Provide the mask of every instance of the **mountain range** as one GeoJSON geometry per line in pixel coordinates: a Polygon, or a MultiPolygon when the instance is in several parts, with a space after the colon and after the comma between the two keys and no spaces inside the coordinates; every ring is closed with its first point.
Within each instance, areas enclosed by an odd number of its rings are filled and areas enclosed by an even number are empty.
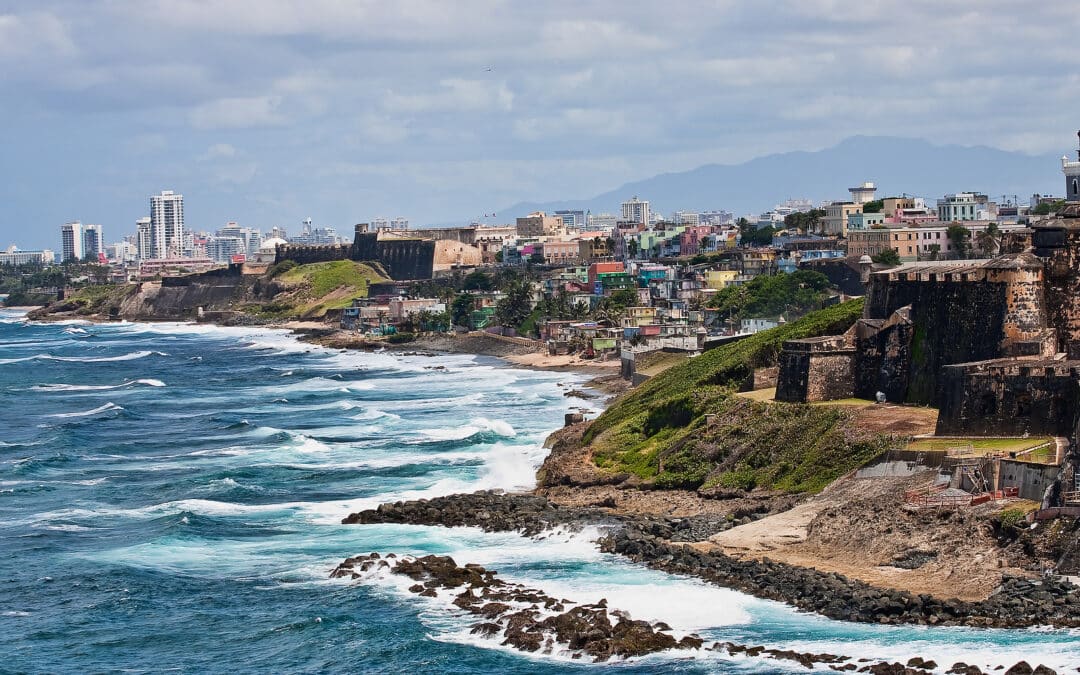
{"type": "Polygon", "coordinates": [[[618,214],[622,202],[634,196],[650,201],[652,210],[668,214],[676,210],[698,211],[723,209],[739,215],[767,210],[787,198],[803,198],[815,201],[848,199],[848,188],[871,180],[878,186],[877,197],[911,195],[927,198],[928,204],[947,193],[977,191],[999,201],[1004,194],[1011,200],[1015,194],[1025,204],[1032,194],[1062,194],[1063,188],[1059,157],[1054,155],[1032,155],[981,146],[937,145],[921,139],[873,136],[853,136],[832,147],[813,152],[799,151],[768,155],[739,164],[708,164],[688,171],[662,174],[630,183],[591,198],[541,202],[522,202],[501,210],[512,218],[533,212],[576,209],[618,214]]]}

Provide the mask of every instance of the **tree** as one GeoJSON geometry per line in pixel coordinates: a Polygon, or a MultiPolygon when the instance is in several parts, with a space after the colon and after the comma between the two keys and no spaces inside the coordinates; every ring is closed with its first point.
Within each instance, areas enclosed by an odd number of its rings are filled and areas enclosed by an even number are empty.
{"type": "Polygon", "coordinates": [[[531,289],[529,282],[524,280],[515,280],[505,291],[505,296],[496,304],[494,317],[497,324],[515,329],[521,326],[529,316],[532,310],[531,289]]]}
{"type": "Polygon", "coordinates": [[[451,320],[454,325],[466,327],[471,327],[470,322],[470,317],[474,304],[474,299],[471,295],[462,293],[456,296],[451,305],[451,320]]]}
{"type": "Polygon", "coordinates": [[[893,248],[886,248],[877,254],[871,257],[874,263],[889,265],[900,265],[900,259],[898,251],[893,248]]]}
{"type": "Polygon", "coordinates": [[[632,258],[636,257],[638,250],[638,244],[635,239],[628,240],[626,245],[628,257],[632,258]]]}
{"type": "Polygon", "coordinates": [[[464,277],[462,289],[467,291],[471,290],[490,291],[494,286],[492,278],[480,270],[475,270],[464,277]]]}
{"type": "Polygon", "coordinates": [[[790,274],[765,275],[756,277],[746,284],[726,287],[715,294],[709,304],[729,319],[774,317],[780,314],[800,315],[818,308],[829,294],[830,283],[827,277],[819,272],[807,270],[799,270],[790,274]]]}
{"type": "Polygon", "coordinates": [[[970,244],[971,232],[964,226],[957,224],[953,224],[948,227],[947,232],[947,238],[950,242],[957,258],[963,259],[968,257],[970,249],[970,244]]]}
{"type": "Polygon", "coordinates": [[[976,244],[981,254],[986,257],[992,257],[1000,252],[1000,229],[996,222],[991,222],[985,229],[976,235],[976,244]]]}
{"type": "Polygon", "coordinates": [[[930,260],[938,260],[940,256],[940,244],[935,243],[930,245],[928,249],[930,253],[930,260]]]}
{"type": "Polygon", "coordinates": [[[809,232],[817,229],[820,220],[825,214],[824,209],[812,209],[805,212],[796,212],[786,215],[784,221],[784,225],[785,229],[797,229],[803,232],[809,232]]]}
{"type": "Polygon", "coordinates": [[[1065,206],[1065,200],[1055,200],[1057,201],[1050,202],[1044,201],[1039,203],[1031,212],[1034,215],[1047,215],[1058,212],[1065,206]]]}
{"type": "Polygon", "coordinates": [[[862,213],[880,213],[884,207],[884,200],[873,200],[863,204],[862,213]]]}

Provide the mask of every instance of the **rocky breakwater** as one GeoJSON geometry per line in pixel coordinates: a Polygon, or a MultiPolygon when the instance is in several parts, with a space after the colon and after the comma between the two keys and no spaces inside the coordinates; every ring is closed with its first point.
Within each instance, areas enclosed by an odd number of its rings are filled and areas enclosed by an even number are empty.
{"type": "MultiPolygon", "coordinates": [[[[638,657],[662,651],[713,652],[719,655],[770,659],[795,663],[809,669],[825,664],[834,671],[869,673],[873,675],[925,675],[939,669],[936,663],[916,657],[905,663],[876,662],[828,653],[813,653],[726,642],[707,643],[695,634],[677,636],[671,627],[662,621],[635,620],[626,612],[610,607],[605,599],[589,604],[551,596],[540,590],[498,579],[497,572],[475,564],[458,565],[450,556],[429,555],[420,557],[370,553],[348,558],[330,573],[332,578],[356,580],[376,580],[387,575],[405,576],[415,582],[407,590],[421,597],[446,600],[459,611],[477,619],[469,628],[470,634],[499,641],[500,645],[531,653],[556,654],[597,662],[638,657]]],[[[1041,666],[1035,669],[1023,662],[1008,670],[1007,675],[1054,675],[1054,671],[1041,666]]],[[[947,672],[962,675],[983,675],[978,667],[957,663],[947,672]]]]}
{"type": "Polygon", "coordinates": [[[374,524],[383,523],[429,525],[452,527],[470,526],[493,532],[519,532],[525,536],[536,536],[547,530],[559,528],[578,530],[586,526],[619,528],[628,523],[655,538],[685,542],[703,541],[716,533],[750,520],[760,514],[744,513],[733,519],[698,517],[674,518],[623,514],[618,511],[613,500],[599,500],[588,506],[574,507],[561,506],[543,497],[526,494],[509,494],[496,491],[480,491],[473,493],[383,504],[376,508],[351,514],[342,520],[342,524],[374,524]]]}
{"type": "Polygon", "coordinates": [[[768,560],[740,560],[721,553],[672,542],[656,535],[651,527],[629,523],[624,527],[612,532],[601,541],[602,550],[620,554],[666,572],[691,575],[762,598],[780,601],[834,619],[863,623],[1014,628],[1035,626],[1080,627],[1080,588],[1068,582],[1051,578],[1039,580],[1003,575],[1000,588],[987,599],[975,602],[947,599],[873,586],[844,576],[768,560]]]}
{"type": "Polygon", "coordinates": [[[471,628],[471,634],[492,637],[500,637],[502,645],[528,652],[552,653],[558,651],[568,652],[573,659],[587,658],[600,662],[615,658],[634,657],[671,649],[699,649],[704,642],[693,634],[676,638],[665,624],[632,619],[627,613],[608,608],[604,599],[595,604],[576,604],[569,600],[552,597],[541,591],[498,579],[495,572],[473,564],[458,566],[451,557],[431,555],[419,558],[372,554],[347,559],[331,573],[333,577],[359,579],[366,574],[388,573],[405,576],[417,582],[408,590],[424,597],[453,596],[452,605],[479,620],[471,628]]]}
{"type": "Polygon", "coordinates": [[[731,524],[706,518],[669,518],[629,516],[602,504],[581,508],[561,507],[540,496],[486,491],[390,504],[352,514],[341,521],[346,524],[386,523],[476,527],[489,531],[516,531],[530,537],[558,527],[576,529],[597,524],[609,532],[601,541],[602,550],[626,556],[661,571],[690,575],[762,598],[775,600],[834,619],[867,623],[1016,628],[1043,625],[1062,627],[1080,627],[1080,587],[1054,579],[1035,580],[1005,575],[998,591],[985,600],[973,602],[929,596],[874,586],[834,573],[767,560],[742,560],[686,542],[701,542],[731,524]]]}

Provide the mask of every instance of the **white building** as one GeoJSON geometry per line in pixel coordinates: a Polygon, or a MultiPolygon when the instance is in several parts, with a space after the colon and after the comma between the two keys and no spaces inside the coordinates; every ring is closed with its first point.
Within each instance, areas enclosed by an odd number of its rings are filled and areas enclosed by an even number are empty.
{"type": "Polygon", "coordinates": [[[969,192],[948,194],[942,199],[937,200],[937,206],[938,220],[945,222],[960,221],[971,221],[979,219],[978,206],[975,193],[969,192]]]}
{"type": "Polygon", "coordinates": [[[700,224],[700,216],[697,212],[677,211],[673,214],[673,220],[675,224],[679,225],[696,226],[700,224]]]}
{"type": "Polygon", "coordinates": [[[644,224],[649,224],[651,220],[650,206],[648,200],[640,200],[636,195],[631,199],[621,204],[622,221],[633,222],[644,224]]]}
{"type": "MultiPolygon", "coordinates": [[[[1062,157],[1062,168],[1066,181],[1066,186],[1065,199],[1068,201],[1080,201],[1080,149],[1077,153],[1078,162],[1069,162],[1066,155],[1062,157]]],[[[1077,136],[1080,137],[1080,131],[1077,136]]]]}
{"type": "Polygon", "coordinates": [[[133,262],[138,259],[138,246],[127,241],[123,241],[109,245],[106,249],[107,258],[111,261],[123,263],[133,262]]]}
{"type": "Polygon", "coordinates": [[[185,247],[184,226],[183,195],[176,194],[170,190],[166,190],[157,195],[151,195],[150,232],[151,258],[163,259],[182,256],[185,247]]]}
{"type": "MultiPolygon", "coordinates": [[[[241,227],[235,222],[230,221],[224,227],[219,229],[216,233],[216,238],[237,238],[241,240],[241,244],[236,254],[242,253],[249,257],[253,257],[257,254],[262,242],[262,234],[260,230],[253,228],[241,227]]],[[[209,243],[208,246],[208,256],[217,259],[210,251],[209,243]]]]}
{"type": "Polygon", "coordinates": [[[4,251],[0,252],[0,265],[46,264],[50,264],[54,262],[55,255],[53,251],[49,250],[22,251],[12,244],[4,251]]]}
{"type": "Polygon", "coordinates": [[[61,226],[62,258],[64,261],[73,260],[81,260],[83,257],[83,248],[84,244],[82,223],[78,221],[72,221],[61,226]]]}
{"type": "Polygon", "coordinates": [[[231,262],[233,256],[242,254],[247,255],[245,242],[242,238],[233,236],[215,236],[208,239],[206,245],[206,255],[217,263],[222,263],[226,264],[231,262]]]}
{"type": "Polygon", "coordinates": [[[876,188],[875,183],[867,181],[862,183],[860,186],[848,188],[851,195],[851,201],[856,204],[863,204],[875,200],[876,188]]]}
{"type": "Polygon", "coordinates": [[[136,220],[136,240],[137,258],[140,260],[147,260],[155,257],[154,254],[151,218],[147,217],[143,217],[136,220]]]}
{"type": "Polygon", "coordinates": [[[591,231],[604,231],[609,232],[615,228],[619,218],[613,214],[603,213],[601,214],[588,214],[586,219],[587,223],[587,229],[591,231]]]}

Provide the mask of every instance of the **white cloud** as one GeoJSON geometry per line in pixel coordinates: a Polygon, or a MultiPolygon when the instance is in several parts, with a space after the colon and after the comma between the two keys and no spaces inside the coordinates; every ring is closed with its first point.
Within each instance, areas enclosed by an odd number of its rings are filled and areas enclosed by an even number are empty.
{"type": "Polygon", "coordinates": [[[383,106],[389,111],[403,113],[453,112],[464,112],[486,110],[510,111],[513,107],[514,95],[504,82],[456,78],[448,78],[439,81],[435,90],[421,93],[402,94],[391,91],[383,98],[383,106]]]}
{"type": "Polygon", "coordinates": [[[205,161],[234,157],[237,153],[236,148],[230,144],[226,143],[219,143],[210,146],[198,159],[205,161]]]}
{"type": "Polygon", "coordinates": [[[197,129],[218,129],[243,128],[280,125],[285,123],[285,117],[279,112],[282,102],[281,96],[255,96],[253,97],[232,97],[219,99],[198,106],[189,113],[189,123],[197,129]]]}

